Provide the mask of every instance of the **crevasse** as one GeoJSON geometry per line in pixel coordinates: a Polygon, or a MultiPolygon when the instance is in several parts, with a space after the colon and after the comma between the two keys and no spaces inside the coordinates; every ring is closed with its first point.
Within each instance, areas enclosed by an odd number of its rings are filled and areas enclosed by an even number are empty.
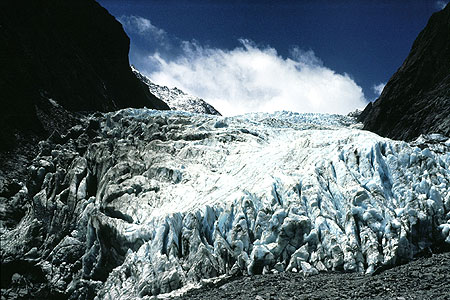
{"type": "Polygon", "coordinates": [[[360,129],[351,118],[338,115],[302,114],[287,112],[257,113],[234,117],[224,117],[173,111],[158,111],[143,109],[127,109],[93,117],[99,124],[99,133],[83,151],[74,151],[77,142],[72,140],[37,158],[31,168],[33,183],[22,189],[15,197],[31,197],[32,206],[18,227],[2,235],[2,253],[11,253],[21,245],[14,237],[32,230],[35,222],[47,227],[40,267],[53,287],[75,299],[82,298],[90,291],[100,299],[137,299],[170,292],[217,276],[289,271],[314,274],[331,270],[370,273],[381,267],[388,267],[411,260],[417,254],[450,242],[450,140],[436,135],[422,137],[412,143],[390,140],[360,129]]]}

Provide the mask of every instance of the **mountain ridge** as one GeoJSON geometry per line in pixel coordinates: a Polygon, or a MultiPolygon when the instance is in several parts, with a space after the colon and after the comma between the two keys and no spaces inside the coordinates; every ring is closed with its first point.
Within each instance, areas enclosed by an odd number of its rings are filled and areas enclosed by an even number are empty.
{"type": "Polygon", "coordinates": [[[168,88],[167,86],[161,86],[152,82],[150,79],[141,73],[132,65],[132,69],[134,73],[142,82],[148,86],[150,92],[169,105],[172,110],[177,110],[190,112],[197,113],[202,113],[214,115],[222,115],[215,108],[204,100],[198,97],[190,95],[181,90],[176,87],[172,88],[168,88]]]}
{"type": "Polygon", "coordinates": [[[168,109],[166,105],[150,93],[132,73],[128,62],[129,40],[122,26],[108,11],[93,0],[67,1],[45,0],[41,1],[1,1],[0,6],[0,39],[1,43],[0,54],[2,65],[0,76],[1,99],[0,106],[1,110],[0,123],[3,129],[0,138],[1,142],[0,151],[16,146],[15,135],[27,132],[31,135],[43,137],[52,133],[41,119],[61,119],[60,128],[69,129],[74,122],[65,125],[64,118],[60,118],[61,112],[52,113],[52,107],[49,103],[49,99],[57,102],[61,107],[69,112],[84,111],[111,111],[126,107],[146,107],[168,109]]]}
{"type": "Polygon", "coordinates": [[[367,105],[358,119],[364,123],[364,129],[372,131],[384,136],[396,139],[413,140],[421,134],[439,133],[450,137],[450,9],[450,5],[448,4],[443,10],[435,13],[431,16],[426,26],[417,37],[412,46],[410,53],[396,73],[389,80],[379,98],[374,102],[367,105]]]}
{"type": "Polygon", "coordinates": [[[126,107],[146,107],[162,109],[170,109],[167,105],[149,92],[146,86],[140,82],[132,72],[129,63],[128,54],[130,41],[122,26],[108,11],[93,0],[67,1],[52,0],[32,1],[21,0],[15,1],[0,1],[0,133],[0,195],[4,193],[9,194],[15,185],[12,181],[27,176],[27,168],[31,160],[38,154],[39,148],[38,143],[50,137],[55,141],[60,141],[70,128],[82,122],[84,111],[111,111],[126,107]]]}

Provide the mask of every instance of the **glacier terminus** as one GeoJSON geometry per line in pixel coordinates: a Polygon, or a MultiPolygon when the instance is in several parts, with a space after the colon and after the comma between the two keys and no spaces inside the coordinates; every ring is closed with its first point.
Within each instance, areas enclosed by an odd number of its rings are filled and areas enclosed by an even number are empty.
{"type": "Polygon", "coordinates": [[[22,246],[31,258],[37,250],[20,239],[35,227],[47,226],[44,242],[48,247],[39,265],[53,287],[76,298],[90,290],[100,299],[138,299],[171,292],[198,285],[208,279],[243,274],[256,274],[289,271],[311,275],[331,270],[364,273],[410,261],[417,254],[450,242],[450,140],[440,135],[424,135],[413,142],[395,141],[361,129],[351,116],[295,113],[291,112],[257,113],[228,117],[184,112],[129,108],[110,113],[98,113],[85,117],[85,127],[78,125],[70,130],[65,143],[52,147],[45,141],[40,143],[41,152],[30,168],[33,184],[25,186],[14,196],[16,200],[32,198],[26,215],[15,229],[1,228],[2,255],[6,257],[22,246]],[[90,140],[86,147],[79,147],[80,140],[90,140]],[[93,127],[97,134],[89,134],[93,127]]]}

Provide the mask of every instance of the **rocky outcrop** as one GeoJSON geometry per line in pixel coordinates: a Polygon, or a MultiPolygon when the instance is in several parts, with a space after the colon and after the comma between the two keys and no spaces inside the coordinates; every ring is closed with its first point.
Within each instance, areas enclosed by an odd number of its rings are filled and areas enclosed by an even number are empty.
{"type": "Polygon", "coordinates": [[[144,84],[148,86],[149,91],[160,99],[167,103],[172,110],[177,110],[195,113],[199,113],[215,115],[222,115],[214,107],[202,99],[188,94],[177,88],[169,88],[166,86],[161,86],[154,83],[147,77],[141,73],[135,68],[132,65],[132,69],[135,74],[144,84]]]}
{"type": "Polygon", "coordinates": [[[414,42],[410,53],[403,64],[388,82],[381,95],[374,103],[369,103],[361,115],[359,120],[364,122],[364,128],[384,136],[396,139],[409,140],[416,138],[421,134],[440,133],[450,137],[450,4],[445,9],[432,15],[427,25],[414,42]]]}
{"type": "Polygon", "coordinates": [[[95,1],[91,0],[69,1],[45,0],[41,1],[0,1],[0,56],[1,60],[0,77],[0,125],[1,129],[0,142],[0,150],[7,150],[21,144],[21,140],[17,138],[17,134],[35,136],[47,136],[51,133],[44,122],[55,119],[60,119],[59,129],[68,128],[74,124],[66,115],[47,107],[50,99],[69,111],[110,111],[126,107],[147,107],[161,109],[169,109],[167,105],[152,95],[130,70],[128,57],[129,40],[120,23],[95,1]]]}
{"type": "Polygon", "coordinates": [[[38,142],[49,137],[54,141],[58,141],[69,129],[81,122],[80,111],[110,111],[126,107],[145,107],[163,109],[170,109],[167,105],[149,92],[147,87],[139,81],[130,69],[128,60],[129,40],[120,24],[103,8],[93,0],[67,1],[48,0],[38,1],[0,1],[0,188],[0,195],[8,195],[15,190],[14,179],[27,177],[26,167],[38,152],[38,142]]]}

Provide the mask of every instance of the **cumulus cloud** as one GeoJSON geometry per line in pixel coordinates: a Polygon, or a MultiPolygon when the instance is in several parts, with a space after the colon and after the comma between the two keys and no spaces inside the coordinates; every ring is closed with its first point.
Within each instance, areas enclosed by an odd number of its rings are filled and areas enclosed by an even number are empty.
{"type": "Polygon", "coordinates": [[[377,96],[377,97],[380,96],[386,84],[387,83],[381,83],[377,84],[373,86],[372,85],[372,89],[377,96]]]}
{"type": "Polygon", "coordinates": [[[436,3],[436,7],[441,10],[445,8],[448,3],[448,1],[437,1],[436,3]]]}
{"type": "Polygon", "coordinates": [[[283,57],[277,53],[276,49],[269,46],[261,47],[246,39],[242,39],[239,46],[234,49],[219,49],[201,45],[194,41],[179,41],[177,55],[167,55],[163,49],[156,49],[145,56],[145,63],[138,67],[156,83],[172,87],[177,87],[189,93],[204,99],[213,105],[224,115],[234,115],[257,111],[270,112],[285,110],[301,112],[316,112],[345,114],[358,108],[362,108],[367,104],[362,90],[348,74],[338,74],[325,66],[312,50],[305,51],[297,47],[291,49],[289,57],[283,57]]]}

